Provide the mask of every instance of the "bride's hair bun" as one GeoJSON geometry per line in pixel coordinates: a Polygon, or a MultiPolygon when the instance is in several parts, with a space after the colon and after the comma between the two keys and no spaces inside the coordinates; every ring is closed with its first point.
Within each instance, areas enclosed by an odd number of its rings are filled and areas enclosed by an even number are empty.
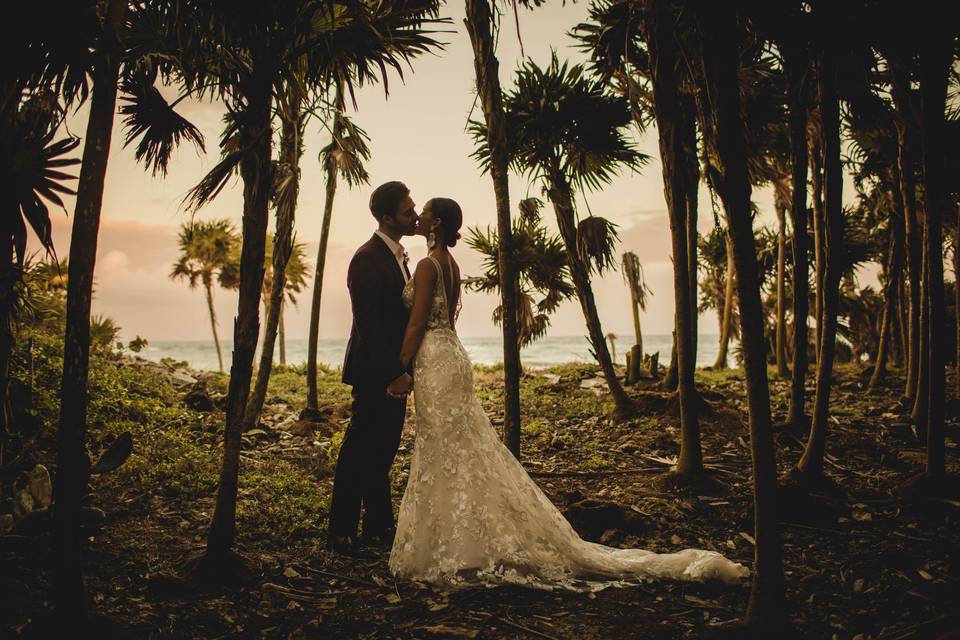
{"type": "Polygon", "coordinates": [[[461,237],[459,230],[462,225],[462,211],[458,203],[452,199],[443,197],[432,198],[428,203],[431,211],[434,217],[440,220],[441,224],[440,230],[442,235],[443,242],[449,247],[453,247],[461,237]]]}

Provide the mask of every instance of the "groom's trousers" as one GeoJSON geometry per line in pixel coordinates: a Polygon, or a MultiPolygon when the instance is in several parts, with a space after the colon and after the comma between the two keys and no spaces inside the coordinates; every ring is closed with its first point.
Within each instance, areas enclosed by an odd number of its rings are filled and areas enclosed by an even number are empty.
{"type": "Polygon", "coordinates": [[[330,536],[355,536],[363,506],[363,531],[365,536],[383,534],[394,527],[389,472],[398,449],[406,410],[406,399],[397,399],[387,396],[382,386],[371,388],[354,385],[351,422],[346,431],[338,456],[332,497],[328,532],[330,536]]]}

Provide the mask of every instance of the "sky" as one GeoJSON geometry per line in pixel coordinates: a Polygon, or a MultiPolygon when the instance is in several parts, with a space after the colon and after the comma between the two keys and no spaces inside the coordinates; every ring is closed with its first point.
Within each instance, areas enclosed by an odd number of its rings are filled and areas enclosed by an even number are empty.
{"type": "MultiPolygon", "coordinates": [[[[343,183],[338,187],[324,277],[320,338],[347,337],[351,321],[345,271],[353,251],[369,238],[376,226],[366,204],[373,187],[389,180],[404,180],[418,206],[435,196],[452,197],[462,205],[465,227],[496,226],[495,205],[490,175],[482,175],[469,155],[474,147],[465,127],[475,103],[473,53],[463,23],[463,4],[447,3],[440,14],[453,20],[439,39],[448,44],[441,53],[416,59],[401,80],[395,72],[389,75],[389,97],[385,99],[383,85],[363,87],[357,94],[357,110],[348,107],[350,115],[371,137],[372,158],[367,165],[371,185],[350,190],[343,183]]],[[[210,329],[203,293],[168,277],[177,256],[177,230],[191,215],[180,206],[184,196],[217,161],[223,105],[187,100],[178,104],[178,111],[202,130],[206,140],[206,154],[184,145],[174,154],[166,178],[154,177],[134,161],[133,146],[124,149],[121,117],[116,118],[105,189],[95,276],[94,313],[110,316],[121,326],[123,340],[139,335],[151,341],[209,339],[210,329]]],[[[639,173],[624,172],[600,192],[581,194],[578,205],[619,225],[620,252],[637,252],[653,294],[641,319],[644,333],[669,334],[672,328],[673,300],[669,229],[655,129],[634,137],[639,150],[654,157],[639,173]]],[[[519,15],[523,53],[545,66],[553,48],[559,56],[577,62],[586,59],[567,32],[587,17],[587,3],[554,3],[519,15]]],[[[307,126],[296,227],[298,241],[305,242],[311,265],[315,261],[323,211],[324,179],[316,154],[330,139],[321,122],[312,119],[307,126]]],[[[594,291],[605,333],[633,334],[628,291],[618,270],[594,279],[594,291]]],[[[500,332],[490,319],[498,300],[495,295],[466,293],[457,331],[468,337],[494,336],[500,332]]],[[[501,86],[509,88],[522,53],[511,14],[504,17],[498,50],[501,86]]],[[[195,214],[201,219],[229,218],[240,228],[243,188],[238,178],[211,203],[195,214]]],[[[566,302],[552,318],[548,336],[584,335],[587,331],[576,299],[566,302]]],[[[289,307],[285,319],[288,338],[306,338],[309,321],[310,291],[306,290],[297,307],[289,307]]],[[[221,337],[229,338],[238,294],[218,289],[214,295],[221,337]]],[[[56,250],[60,256],[68,255],[71,217],[51,208],[56,250]]],[[[465,276],[480,275],[481,257],[462,242],[453,250],[465,276]]],[[[521,176],[510,176],[511,208],[524,196],[541,196],[540,188],[521,176]]],[[[774,224],[771,191],[755,189],[753,197],[761,212],[759,224],[774,224]]],[[[707,191],[701,188],[700,230],[707,233],[714,225],[707,191]]],[[[84,136],[88,107],[82,107],[64,125],[73,135],[84,136]]],[[[414,265],[426,252],[422,237],[404,239],[414,265]]],[[[717,333],[716,313],[708,311],[701,316],[701,333],[717,333]]],[[[553,210],[547,206],[543,216],[554,230],[553,210]]],[[[844,201],[852,200],[851,189],[845,188],[844,201]]],[[[72,214],[73,200],[66,200],[66,210],[72,214]]],[[[482,118],[478,105],[473,118],[482,118]]]]}

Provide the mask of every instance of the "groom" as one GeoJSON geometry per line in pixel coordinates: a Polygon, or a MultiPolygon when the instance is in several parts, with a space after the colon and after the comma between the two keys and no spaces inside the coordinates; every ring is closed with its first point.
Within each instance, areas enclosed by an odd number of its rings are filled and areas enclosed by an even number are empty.
{"type": "Polygon", "coordinates": [[[401,364],[399,356],[408,316],[401,297],[404,286],[410,277],[405,249],[398,243],[402,237],[414,234],[418,218],[409,190],[402,182],[394,181],[379,186],[370,196],[369,209],[379,225],[372,237],[356,251],[349,265],[347,282],[353,310],[353,324],[343,367],[343,382],[352,386],[352,416],[340,449],[336,467],[326,546],[337,553],[352,555],[359,553],[357,527],[363,505],[363,544],[389,549],[395,532],[390,486],[389,471],[398,448],[406,410],[406,396],[414,384],[410,373],[401,364]]]}

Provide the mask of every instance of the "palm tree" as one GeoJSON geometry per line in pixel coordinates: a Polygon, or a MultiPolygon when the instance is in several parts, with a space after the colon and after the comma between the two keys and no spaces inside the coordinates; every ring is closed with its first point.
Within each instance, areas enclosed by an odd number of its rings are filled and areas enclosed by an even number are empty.
{"type": "Polygon", "coordinates": [[[696,4],[696,15],[702,51],[697,62],[703,70],[706,97],[712,106],[711,111],[701,114],[713,121],[702,129],[710,133],[706,141],[715,151],[716,164],[710,167],[718,193],[722,199],[733,247],[741,325],[741,339],[744,355],[753,467],[755,547],[754,577],[746,617],[746,624],[764,632],[786,629],[784,581],[781,544],[774,511],[776,498],[776,463],[774,451],[759,282],[750,198],[751,182],[748,167],[738,74],[741,36],[736,13],[718,3],[702,2],[696,4]]]}
{"type": "Polygon", "coordinates": [[[720,334],[718,353],[712,369],[726,369],[728,365],[728,350],[730,341],[738,336],[737,328],[739,321],[736,309],[735,290],[735,268],[730,236],[724,227],[718,225],[708,234],[699,238],[700,270],[702,275],[699,285],[702,294],[697,311],[702,312],[712,308],[717,311],[720,334]]]}
{"type": "Polygon", "coordinates": [[[676,72],[681,58],[674,31],[676,20],[674,13],[676,7],[666,0],[650,1],[643,15],[662,167],[664,187],[671,229],[674,268],[675,320],[675,338],[681,429],[681,446],[676,469],[677,473],[686,476],[700,476],[704,474],[694,377],[695,355],[691,325],[697,306],[692,304],[689,252],[691,248],[687,240],[687,197],[689,193],[687,167],[696,160],[696,148],[691,149],[684,144],[685,114],[678,87],[681,81],[676,72]]]}
{"type": "Polygon", "coordinates": [[[191,193],[187,202],[195,209],[216,196],[238,168],[244,186],[243,233],[239,277],[239,301],[234,333],[234,350],[227,399],[223,460],[216,502],[204,554],[190,565],[197,574],[223,581],[244,564],[234,551],[238,481],[243,419],[249,395],[253,362],[259,331],[258,307],[262,291],[268,211],[272,188],[271,134],[273,105],[294,82],[326,92],[332,79],[343,80],[351,91],[356,82],[373,82],[386,75],[388,67],[402,73],[404,62],[439,46],[424,29],[438,10],[438,2],[398,2],[375,4],[318,0],[289,0],[264,3],[206,3],[185,5],[179,20],[197,27],[180,46],[193,55],[185,64],[190,89],[200,96],[213,93],[223,98],[228,106],[228,128],[222,139],[223,158],[191,193]]]}
{"type": "Polygon", "coordinates": [[[68,183],[76,177],[63,172],[69,167],[79,164],[79,160],[64,157],[79,145],[79,140],[74,138],[55,139],[60,119],[60,107],[54,94],[48,91],[28,92],[18,90],[4,96],[0,116],[0,177],[11,190],[7,199],[7,209],[2,214],[3,229],[0,233],[0,469],[6,464],[6,447],[11,428],[8,395],[10,357],[14,344],[13,324],[16,311],[20,305],[18,283],[23,280],[26,256],[27,226],[31,228],[48,255],[54,255],[48,204],[64,207],[59,194],[74,194],[68,183]]]}
{"type": "Polygon", "coordinates": [[[637,255],[632,252],[625,252],[622,257],[621,267],[624,280],[630,292],[631,307],[635,336],[635,343],[628,354],[627,379],[627,385],[638,381],[643,360],[643,344],[639,313],[646,310],[647,296],[652,295],[652,291],[646,283],[642,266],[637,255]]]}
{"type": "Polygon", "coordinates": [[[302,291],[306,284],[306,275],[309,270],[309,264],[306,258],[306,244],[296,242],[292,236],[287,249],[283,249],[284,243],[276,239],[280,236],[272,236],[268,233],[266,246],[273,249],[265,252],[265,271],[263,287],[263,302],[267,320],[256,380],[244,414],[243,427],[244,431],[255,427],[262,410],[273,365],[275,344],[280,337],[281,365],[285,365],[284,346],[280,332],[282,328],[283,308],[287,300],[296,305],[296,295],[302,291]],[[277,260],[275,251],[283,250],[289,253],[287,260],[277,260]],[[276,277],[276,270],[282,261],[285,262],[285,268],[280,277],[276,277]]]}
{"type": "MultiPolygon", "coordinates": [[[[520,355],[518,319],[518,293],[517,270],[511,259],[513,246],[508,178],[509,155],[506,118],[499,78],[499,64],[496,54],[495,34],[498,30],[498,13],[490,6],[496,0],[465,0],[466,17],[464,21],[473,49],[477,92],[484,117],[485,145],[489,152],[489,170],[493,183],[497,214],[497,232],[500,239],[498,253],[498,272],[500,276],[504,372],[504,440],[509,449],[519,460],[521,423],[520,402],[520,355]]],[[[539,5],[544,0],[520,0],[527,5],[539,5]]]]}
{"type": "Polygon", "coordinates": [[[240,239],[233,224],[224,218],[210,221],[191,221],[182,225],[178,239],[180,255],[171,272],[170,278],[176,280],[186,280],[192,290],[199,283],[203,285],[220,372],[223,372],[223,360],[217,330],[217,324],[213,300],[213,292],[214,278],[237,268],[230,263],[237,259],[237,249],[240,239]]]}
{"type": "MultiPolygon", "coordinates": [[[[516,266],[519,287],[518,296],[518,345],[521,349],[544,336],[549,326],[549,318],[563,301],[575,296],[576,290],[570,281],[569,266],[566,250],[560,236],[547,232],[540,214],[542,202],[535,198],[526,198],[519,203],[520,215],[513,221],[511,263],[516,266]]],[[[465,279],[464,284],[469,291],[487,292],[498,290],[501,285],[499,270],[500,241],[496,230],[472,227],[465,238],[467,245],[482,254],[484,271],[482,276],[465,279]]],[[[504,309],[501,303],[493,312],[494,324],[503,325],[504,309]]]]}
{"type": "MultiPolygon", "coordinates": [[[[555,212],[560,233],[568,253],[571,274],[586,322],[591,345],[615,402],[617,415],[623,417],[634,414],[634,405],[616,376],[601,326],[590,282],[590,271],[599,272],[613,266],[614,230],[608,221],[592,216],[578,222],[573,197],[577,188],[597,188],[609,182],[620,165],[637,170],[648,158],[634,149],[624,136],[624,129],[631,121],[627,103],[606,93],[603,81],[586,78],[582,65],[561,64],[554,53],[548,68],[542,69],[531,61],[523,63],[517,71],[515,88],[503,96],[511,165],[542,182],[555,212]]],[[[490,167],[490,150],[486,144],[488,136],[485,126],[473,123],[474,137],[478,147],[474,155],[490,167]]]]}
{"type": "Polygon", "coordinates": [[[338,175],[352,188],[370,182],[364,163],[370,159],[369,139],[365,131],[352,122],[343,112],[343,96],[339,87],[334,101],[333,122],[331,129],[331,142],[321,150],[319,158],[325,173],[326,184],[324,213],[315,268],[308,340],[307,373],[307,409],[313,411],[318,410],[317,373],[317,356],[322,289],[327,249],[338,175]]]}

